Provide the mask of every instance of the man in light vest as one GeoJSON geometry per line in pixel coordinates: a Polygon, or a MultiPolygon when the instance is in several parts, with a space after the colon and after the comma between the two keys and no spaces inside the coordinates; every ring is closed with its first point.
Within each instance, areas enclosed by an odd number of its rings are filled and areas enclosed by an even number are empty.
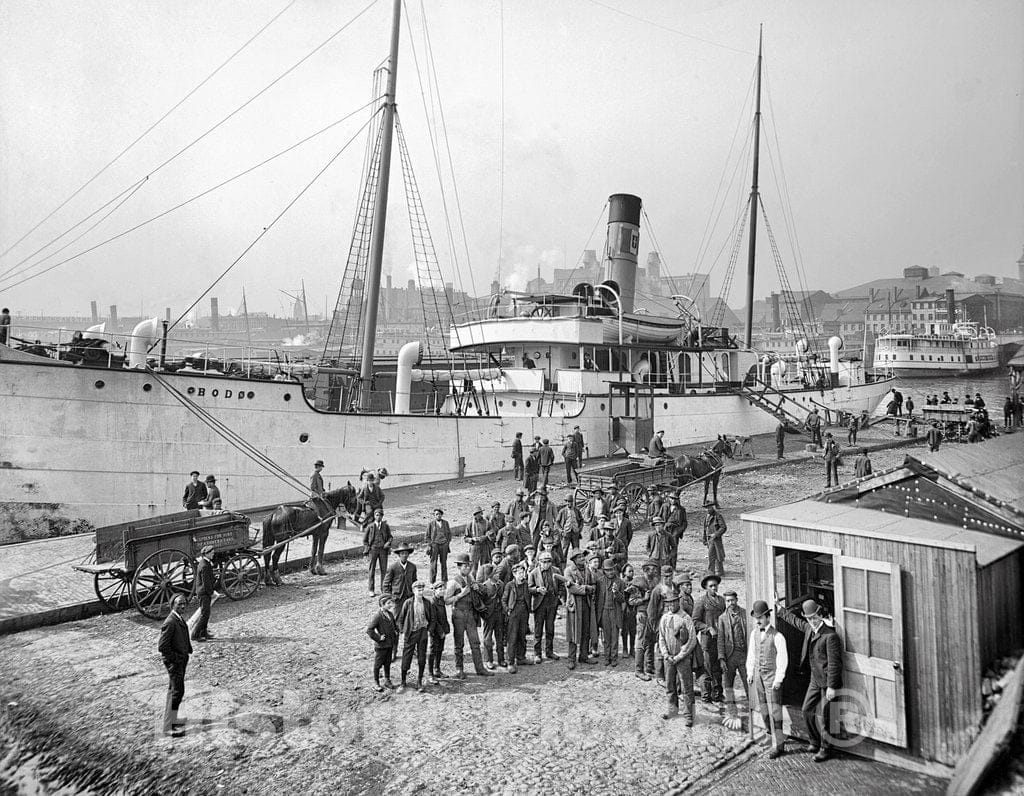
{"type": "Polygon", "coordinates": [[[781,689],[788,665],[788,654],[785,639],[771,624],[771,611],[766,602],[759,600],[754,603],[751,613],[757,625],[752,631],[749,639],[746,664],[748,676],[748,684],[752,685],[765,729],[768,733],[767,739],[770,749],[768,757],[773,760],[784,753],[785,740],[781,699],[781,689]]]}

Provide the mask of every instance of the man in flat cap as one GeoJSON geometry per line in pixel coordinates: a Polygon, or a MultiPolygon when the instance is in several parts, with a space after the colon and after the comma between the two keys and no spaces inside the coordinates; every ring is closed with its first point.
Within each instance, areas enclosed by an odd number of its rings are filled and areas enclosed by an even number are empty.
{"type": "Polygon", "coordinates": [[[745,612],[739,605],[737,592],[733,590],[726,590],[723,595],[726,607],[718,620],[717,631],[717,655],[720,669],[722,673],[722,684],[727,718],[735,719],[737,715],[735,697],[735,678],[738,673],[744,686],[747,680],[746,660],[747,656],[748,632],[745,612]]]}
{"type": "Polygon", "coordinates": [[[456,679],[465,679],[464,664],[464,646],[467,636],[476,675],[486,677],[492,676],[492,672],[484,667],[477,628],[479,623],[479,618],[474,606],[474,593],[478,593],[480,601],[484,599],[479,586],[471,574],[472,563],[469,554],[461,553],[456,556],[455,561],[458,571],[449,582],[445,596],[445,603],[452,607],[452,623],[456,673],[456,679]]]}
{"type": "Polygon", "coordinates": [[[659,562],[659,566],[674,569],[674,559],[675,541],[670,532],[666,530],[664,517],[654,516],[651,521],[652,525],[652,530],[648,536],[647,543],[647,552],[648,558],[659,562]]]}
{"type": "Polygon", "coordinates": [[[507,672],[514,674],[517,670],[517,666],[526,664],[526,635],[531,601],[527,583],[527,573],[525,563],[520,561],[512,567],[513,579],[505,585],[502,600],[502,604],[507,619],[506,654],[508,665],[507,672]]]}
{"type": "Polygon", "coordinates": [[[826,431],[822,456],[824,460],[826,468],[826,488],[833,486],[833,479],[836,486],[839,485],[838,469],[839,447],[831,432],[826,431]]]}
{"type": "MultiPolygon", "coordinates": [[[[660,582],[651,589],[648,604],[648,618],[654,627],[656,635],[658,623],[663,614],[664,600],[668,593],[673,593],[678,601],[678,592],[673,585],[674,568],[669,564],[662,564],[660,582]]],[[[664,684],[664,664],[661,654],[659,645],[655,642],[654,651],[654,672],[659,683],[664,684]]]]}
{"type": "Polygon", "coordinates": [[[814,752],[814,762],[823,762],[831,756],[831,735],[833,702],[842,686],[842,645],[831,620],[825,617],[819,604],[815,600],[808,599],[802,603],[802,617],[787,609],[781,600],[777,605],[779,618],[805,633],[799,667],[809,666],[811,675],[802,708],[807,726],[810,741],[805,751],[814,752]]]}
{"type": "Polygon", "coordinates": [[[781,696],[781,690],[788,666],[788,655],[785,639],[771,624],[770,610],[766,602],[759,600],[754,603],[751,613],[757,623],[749,638],[746,664],[748,683],[752,686],[765,728],[768,732],[769,757],[773,759],[783,754],[785,742],[781,696]]]}
{"type": "Polygon", "coordinates": [[[609,557],[603,560],[601,576],[597,579],[595,595],[595,608],[601,632],[605,666],[617,666],[619,654],[619,638],[623,615],[622,605],[625,599],[625,586],[618,573],[617,567],[613,558],[609,557]]]}
{"type": "Polygon", "coordinates": [[[677,564],[679,543],[683,536],[688,524],[686,512],[680,502],[678,495],[671,493],[667,503],[661,508],[661,515],[665,523],[665,531],[672,539],[669,563],[675,568],[677,564]]]}
{"type": "Polygon", "coordinates": [[[724,577],[724,559],[725,555],[723,537],[727,529],[726,523],[716,504],[712,502],[705,505],[707,513],[703,528],[703,541],[708,551],[708,571],[724,577]]]}
{"type": "Polygon", "coordinates": [[[393,540],[393,535],[390,526],[383,516],[383,509],[378,509],[374,514],[373,519],[365,524],[363,531],[363,555],[368,558],[369,568],[369,590],[371,595],[375,595],[376,573],[380,572],[381,591],[384,592],[384,583],[388,567],[388,560],[393,540]]]}
{"type": "Polygon", "coordinates": [[[643,563],[640,574],[635,577],[633,582],[634,596],[629,600],[635,606],[637,628],[635,658],[635,677],[648,682],[654,672],[654,660],[653,647],[656,642],[656,623],[649,620],[649,603],[651,591],[658,583],[658,561],[650,559],[643,563]]]}
{"type": "Polygon", "coordinates": [[[721,686],[721,675],[717,647],[717,630],[718,620],[725,610],[725,600],[717,592],[721,579],[717,574],[707,572],[701,580],[701,586],[704,592],[696,601],[693,613],[693,619],[698,635],[705,671],[701,679],[702,699],[707,703],[722,701],[721,686]]]}
{"type": "Polygon", "coordinates": [[[192,638],[201,643],[214,636],[208,630],[208,625],[211,613],[212,598],[214,593],[216,580],[213,569],[212,559],[215,553],[214,547],[210,545],[204,545],[196,562],[195,578],[196,582],[196,591],[200,607],[200,615],[192,634],[192,638]]]}
{"type": "MultiPolygon", "coordinates": [[[[483,647],[485,666],[489,671],[493,671],[499,666],[505,668],[506,619],[501,600],[506,580],[502,580],[502,563],[506,556],[497,548],[492,551],[491,562],[480,567],[478,577],[482,593],[486,601],[486,613],[483,619],[483,647]],[[497,653],[497,667],[495,663],[495,649],[497,653]]],[[[511,564],[508,570],[508,580],[512,577],[511,564]]]]}
{"type": "Polygon", "coordinates": [[[501,502],[496,500],[492,502],[490,511],[485,518],[487,522],[488,531],[495,543],[499,552],[503,550],[505,546],[498,544],[502,539],[507,522],[506,515],[501,510],[501,502]]]}
{"type": "Polygon", "coordinates": [[[190,480],[186,485],[182,500],[182,507],[187,510],[198,509],[202,501],[206,499],[207,495],[207,490],[205,484],[199,481],[200,471],[192,471],[190,474],[190,480]]]}
{"type": "Polygon", "coordinates": [[[534,664],[542,663],[542,653],[548,660],[558,660],[559,656],[553,650],[553,638],[558,605],[564,577],[553,569],[553,556],[549,551],[538,554],[539,567],[528,574],[529,590],[532,596],[532,609],[534,616],[534,664]]]}
{"type": "Polygon", "coordinates": [[[433,511],[433,519],[428,523],[425,538],[430,565],[429,569],[431,583],[437,580],[438,569],[440,569],[441,580],[448,581],[447,559],[449,555],[452,535],[449,522],[444,517],[444,510],[436,507],[433,511]]]}
{"type": "Polygon", "coordinates": [[[426,668],[428,640],[431,628],[434,624],[433,604],[425,596],[426,583],[417,579],[412,585],[412,596],[403,605],[398,617],[397,624],[403,639],[403,645],[401,669],[401,683],[397,693],[405,692],[407,685],[407,677],[411,667],[414,654],[417,660],[417,689],[421,692],[425,692],[424,673],[426,668]]]}
{"type": "Polygon", "coordinates": [[[531,509],[530,505],[527,499],[527,492],[525,488],[520,487],[516,489],[515,498],[508,506],[505,513],[507,523],[512,526],[517,525],[524,516],[528,517],[530,513],[531,509]]]}
{"type": "Polygon", "coordinates": [[[692,727],[694,718],[694,698],[691,655],[697,643],[696,633],[691,619],[686,613],[678,610],[679,599],[676,590],[669,588],[664,597],[663,613],[658,625],[658,645],[665,667],[666,674],[665,685],[668,695],[668,709],[662,719],[669,720],[678,714],[680,692],[683,698],[683,715],[686,727],[692,727]]]}
{"type": "MultiPolygon", "coordinates": [[[[589,625],[587,598],[594,593],[595,587],[586,583],[585,552],[576,547],[569,550],[569,561],[565,568],[563,578],[565,590],[565,633],[567,645],[567,666],[569,670],[575,669],[578,662],[587,662],[587,647],[579,649],[585,622],[589,625]]],[[[589,632],[587,637],[589,645],[589,632]]]]}
{"type": "Polygon", "coordinates": [[[480,566],[489,562],[491,553],[496,545],[496,538],[491,536],[490,530],[481,505],[474,508],[473,517],[467,525],[465,533],[465,540],[470,546],[470,574],[476,576],[480,566]]]}

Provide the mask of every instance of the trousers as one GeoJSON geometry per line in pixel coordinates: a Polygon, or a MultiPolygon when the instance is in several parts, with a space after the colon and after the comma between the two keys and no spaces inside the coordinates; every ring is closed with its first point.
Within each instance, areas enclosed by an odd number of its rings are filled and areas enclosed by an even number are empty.
{"type": "Polygon", "coordinates": [[[208,625],[211,614],[211,605],[212,595],[198,595],[200,610],[200,616],[196,624],[192,637],[196,639],[204,638],[207,634],[208,625]]]}
{"type": "Polygon", "coordinates": [[[524,473],[524,466],[523,459],[520,455],[519,457],[514,457],[513,461],[514,469],[514,480],[518,481],[522,480],[524,473]]]}
{"type": "Polygon", "coordinates": [[[648,621],[646,614],[637,614],[637,630],[635,656],[635,672],[640,673],[654,674],[655,634],[648,621]]]}
{"type": "Polygon", "coordinates": [[[635,610],[630,606],[625,606],[623,612],[623,619],[621,629],[622,650],[624,655],[633,654],[635,650],[636,637],[637,633],[637,620],[635,610]]]}
{"type": "Polygon", "coordinates": [[[833,715],[833,701],[826,699],[826,686],[817,686],[812,683],[806,692],[802,708],[811,745],[824,749],[828,749],[833,738],[833,732],[839,729],[833,725],[833,719],[838,718],[833,715]],[[819,717],[819,705],[821,709],[819,717]]]}
{"type": "Polygon", "coordinates": [[[427,656],[428,633],[427,628],[422,628],[406,635],[403,648],[401,667],[401,678],[404,685],[415,654],[417,660],[418,672],[418,682],[422,682],[427,656]]]}
{"type": "Polygon", "coordinates": [[[839,481],[838,474],[838,459],[825,460],[826,470],[826,476],[827,486],[831,486],[834,480],[837,486],[839,481]]]}
{"type": "Polygon", "coordinates": [[[178,658],[164,658],[164,664],[169,676],[169,682],[165,708],[163,727],[165,732],[171,731],[177,722],[177,715],[184,693],[184,679],[188,661],[188,656],[178,658]]]}
{"type": "Polygon", "coordinates": [[[606,664],[618,660],[619,654],[619,644],[620,626],[618,614],[604,613],[601,617],[600,627],[602,635],[602,642],[604,649],[604,656],[606,664]]]}
{"type": "MultiPolygon", "coordinates": [[[[765,683],[759,672],[754,674],[754,687],[758,707],[765,729],[772,744],[777,747],[781,747],[785,741],[783,726],[783,714],[781,700],[781,689],[777,691],[771,687],[771,683],[765,683]],[[772,723],[769,723],[769,715],[772,723]]],[[[810,721],[807,730],[812,733],[810,721]]]]}
{"type": "Polygon", "coordinates": [[[438,568],[440,565],[441,579],[447,582],[448,578],[447,564],[447,560],[450,550],[448,545],[435,545],[431,544],[428,550],[428,554],[430,563],[430,582],[435,584],[438,568]]]}
{"type": "Polygon", "coordinates": [[[732,655],[725,659],[719,659],[719,664],[722,675],[722,682],[723,690],[728,691],[733,690],[737,673],[740,675],[745,689],[747,680],[746,663],[746,654],[744,650],[739,651],[734,651],[732,655]]]}
{"type": "Polygon", "coordinates": [[[565,459],[566,479],[569,484],[573,483],[574,479],[578,480],[578,475],[576,463],[576,459],[565,459]]]}
{"type": "Polygon", "coordinates": [[[720,538],[709,540],[708,545],[708,572],[714,573],[720,575],[724,575],[724,560],[725,554],[722,539],[720,538]]]}
{"type": "Polygon", "coordinates": [[[468,610],[457,608],[453,611],[452,618],[455,662],[456,669],[464,669],[464,645],[467,637],[474,662],[480,661],[480,643],[475,614],[468,610]]]}
{"type": "Polygon", "coordinates": [[[497,663],[502,666],[506,665],[505,649],[506,635],[506,616],[499,610],[485,617],[483,642],[485,659],[488,663],[494,663],[494,654],[497,650],[497,663]]]}
{"type": "Polygon", "coordinates": [[[369,591],[375,592],[375,583],[376,571],[379,567],[380,576],[381,590],[383,593],[383,584],[388,564],[389,552],[386,548],[378,547],[372,547],[369,551],[369,591]]]}
{"type": "Polygon", "coordinates": [[[429,635],[428,672],[432,674],[439,671],[447,633],[436,631],[431,631],[429,635]]]}
{"type": "Polygon", "coordinates": [[[517,664],[525,660],[526,646],[526,631],[528,623],[528,613],[524,608],[508,616],[506,644],[507,648],[507,661],[509,665],[517,664]]]}
{"type": "Polygon", "coordinates": [[[674,714],[678,713],[679,707],[679,697],[681,692],[683,699],[683,716],[689,722],[693,722],[694,708],[693,675],[691,658],[688,656],[674,663],[665,660],[666,690],[668,695],[669,713],[674,714]]]}
{"type": "Polygon", "coordinates": [[[379,684],[381,671],[383,669],[384,676],[386,680],[390,680],[390,672],[393,655],[393,650],[390,646],[385,648],[376,648],[373,667],[373,675],[375,683],[379,684]]]}
{"type": "Polygon", "coordinates": [[[544,652],[550,656],[553,652],[554,631],[557,612],[557,601],[553,599],[545,599],[534,612],[534,651],[535,657],[541,657],[542,651],[542,638],[544,652]]]}
{"type": "Polygon", "coordinates": [[[702,697],[706,702],[721,696],[721,682],[722,674],[717,653],[717,641],[707,633],[701,633],[699,639],[701,649],[704,669],[700,679],[702,697]]]}

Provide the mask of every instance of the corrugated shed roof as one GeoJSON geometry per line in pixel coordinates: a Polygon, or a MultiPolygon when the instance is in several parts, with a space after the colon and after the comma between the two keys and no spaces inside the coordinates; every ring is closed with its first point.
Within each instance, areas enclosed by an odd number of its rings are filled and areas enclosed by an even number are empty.
{"type": "Polygon", "coordinates": [[[919,472],[931,471],[961,487],[990,503],[1024,517],[1024,434],[1016,433],[979,443],[943,447],[936,453],[915,453],[906,455],[905,465],[919,472]]]}
{"type": "Polygon", "coordinates": [[[984,567],[1024,547],[1024,541],[965,529],[958,527],[871,509],[860,508],[848,503],[823,503],[812,499],[742,515],[743,520],[785,525],[865,537],[884,537],[890,540],[917,545],[974,552],[978,566],[984,567]]]}

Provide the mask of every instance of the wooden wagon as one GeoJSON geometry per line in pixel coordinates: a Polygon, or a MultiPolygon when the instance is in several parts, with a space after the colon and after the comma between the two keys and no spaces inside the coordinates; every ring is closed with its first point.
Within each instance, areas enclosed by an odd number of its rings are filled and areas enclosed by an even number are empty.
{"type": "Polygon", "coordinates": [[[574,504],[584,515],[584,519],[591,520],[592,516],[587,516],[592,499],[598,490],[607,493],[613,488],[617,491],[619,499],[625,499],[628,515],[636,528],[647,519],[647,508],[651,490],[676,484],[675,464],[671,460],[651,465],[633,459],[586,469],[578,474],[578,485],[574,495],[574,504]]]}
{"type": "Polygon", "coordinates": [[[195,588],[195,560],[204,547],[213,546],[212,562],[219,572],[220,589],[230,598],[236,600],[246,599],[257,591],[261,578],[261,568],[250,532],[250,520],[246,516],[230,512],[210,514],[196,509],[152,518],[98,528],[95,537],[95,550],[89,561],[72,568],[93,575],[95,592],[99,600],[110,609],[119,610],[132,605],[141,613],[152,618],[161,618],[169,612],[171,600],[176,594],[191,597],[195,588]]]}

